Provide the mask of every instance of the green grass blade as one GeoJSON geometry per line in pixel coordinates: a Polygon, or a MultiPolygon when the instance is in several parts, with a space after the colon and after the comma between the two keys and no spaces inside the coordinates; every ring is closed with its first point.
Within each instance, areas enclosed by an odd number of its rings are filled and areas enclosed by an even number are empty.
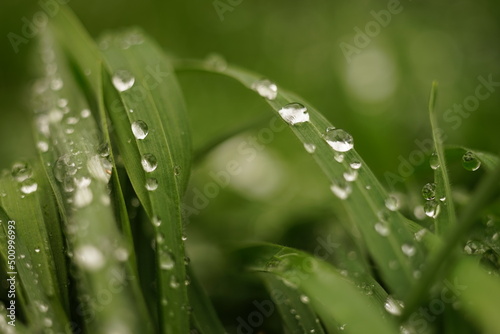
{"type": "Polygon", "coordinates": [[[434,175],[436,188],[435,191],[435,198],[430,199],[431,203],[437,204],[438,212],[434,219],[435,233],[438,235],[445,234],[451,228],[457,224],[456,216],[452,196],[450,182],[448,175],[442,139],[442,134],[438,124],[435,108],[437,93],[437,82],[433,81],[429,102],[429,113],[432,130],[435,149],[439,165],[435,170],[434,175]]]}
{"type": "MultiPolygon", "coordinates": [[[[336,152],[326,143],[324,136],[326,129],[332,126],[322,115],[311,106],[300,98],[279,88],[277,96],[274,100],[266,100],[280,118],[278,111],[288,103],[297,102],[306,105],[311,121],[295,125],[290,125],[291,129],[303,144],[314,144],[316,149],[312,156],[332,183],[344,181],[344,173],[352,172],[350,164],[354,162],[359,162],[363,165],[358,171],[357,181],[351,183],[352,193],[342,204],[350,217],[352,222],[357,225],[362,234],[368,249],[381,271],[381,275],[391,291],[401,297],[407,294],[415,280],[414,275],[423,260],[424,254],[424,247],[419,242],[415,242],[413,234],[408,227],[408,220],[397,211],[391,211],[386,208],[386,201],[390,200],[386,192],[366,164],[354,149],[344,153],[344,160],[340,163],[335,161],[336,152]],[[382,235],[374,228],[378,222],[391,232],[387,235],[382,235]]],[[[222,71],[205,62],[195,61],[180,61],[175,66],[180,70],[195,70],[219,73],[235,79],[251,90],[261,76],[249,72],[240,68],[229,66],[222,71]]]]}
{"type": "Polygon", "coordinates": [[[132,290],[124,288],[137,283],[136,278],[126,276],[128,261],[124,240],[118,228],[110,201],[108,185],[109,177],[109,160],[98,151],[101,144],[100,132],[89,109],[89,104],[74,76],[71,66],[54,40],[50,29],[42,34],[41,52],[45,70],[35,97],[37,130],[35,134],[38,142],[45,142],[48,147],[41,152],[42,160],[53,190],[56,196],[65,225],[65,231],[70,253],[75,265],[73,272],[80,297],[88,296],[81,300],[84,314],[81,320],[86,331],[94,333],[124,327],[133,332],[139,330],[148,331],[148,319],[141,319],[139,310],[141,296],[133,295],[132,290]],[[111,293],[109,302],[95,304],[103,290],[111,293]],[[51,57],[44,57],[47,52],[51,57]]]}
{"type": "Polygon", "coordinates": [[[212,305],[208,295],[188,265],[187,269],[189,277],[190,283],[188,287],[188,294],[190,303],[192,310],[192,322],[195,328],[202,334],[221,334],[225,333],[224,328],[219,319],[215,310],[212,305]]]}
{"type": "Polygon", "coordinates": [[[309,297],[310,303],[315,312],[319,315],[328,331],[334,333],[338,331],[338,324],[346,325],[346,330],[352,333],[399,333],[392,319],[385,319],[385,313],[383,305],[374,295],[368,295],[354,283],[328,264],[302,252],[282,246],[266,244],[246,247],[235,253],[237,263],[241,263],[243,267],[250,271],[271,273],[284,279],[286,284],[301,291],[309,297]],[[363,314],[363,321],[359,321],[358,314],[363,314]]]}
{"type": "Polygon", "coordinates": [[[324,332],[320,322],[318,318],[309,304],[309,297],[300,293],[300,291],[287,286],[284,282],[275,276],[270,274],[262,274],[261,276],[280,314],[282,319],[290,334],[307,334],[314,333],[323,334],[324,332]]]}
{"type": "Polygon", "coordinates": [[[445,146],[445,152],[448,157],[461,160],[465,153],[472,152],[475,156],[481,163],[481,166],[484,166],[486,170],[491,171],[495,169],[500,163],[500,156],[487,152],[480,151],[472,149],[462,146],[457,146],[451,145],[449,146],[445,146]]]}
{"type": "Polygon", "coordinates": [[[465,310],[472,315],[471,319],[473,320],[488,333],[500,333],[500,317],[498,317],[498,310],[500,310],[500,280],[498,276],[490,275],[481,268],[475,263],[469,259],[463,259],[455,268],[451,277],[455,277],[458,281],[460,286],[459,297],[465,310]]]}
{"type": "Polygon", "coordinates": [[[117,146],[132,184],[153,225],[156,237],[158,304],[162,329],[164,333],[183,333],[188,331],[188,307],[187,290],[184,284],[186,277],[184,262],[184,244],[182,238],[182,200],[189,176],[191,157],[191,151],[187,117],[182,95],[171,67],[159,47],[145,36],[141,36],[144,41],[125,50],[118,46],[127,35],[104,38],[110,39],[109,45],[103,52],[105,60],[105,70],[103,80],[104,99],[112,130],[117,139],[117,146]],[[134,84],[126,90],[117,91],[116,81],[122,70],[127,72],[134,84]],[[149,161],[150,166],[144,166],[145,161],[149,161]],[[138,136],[137,130],[144,132],[138,136]]]}

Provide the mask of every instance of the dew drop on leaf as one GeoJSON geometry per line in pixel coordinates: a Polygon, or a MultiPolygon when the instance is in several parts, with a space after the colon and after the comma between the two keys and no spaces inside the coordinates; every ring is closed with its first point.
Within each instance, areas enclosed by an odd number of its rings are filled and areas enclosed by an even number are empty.
{"type": "Polygon", "coordinates": [[[434,170],[437,170],[440,166],[439,160],[436,152],[433,152],[430,157],[429,159],[429,163],[430,167],[434,170]]]}
{"type": "Polygon", "coordinates": [[[141,140],[145,139],[149,132],[149,130],[148,126],[144,121],[140,120],[133,122],[131,126],[132,131],[136,139],[141,140]]]}
{"type": "Polygon", "coordinates": [[[397,211],[399,208],[399,202],[397,198],[393,196],[389,196],[385,201],[385,205],[388,210],[393,211],[397,211]]]}
{"type": "Polygon", "coordinates": [[[112,78],[112,82],[115,88],[120,92],[121,92],[125,91],[129,89],[133,86],[135,82],[135,78],[133,76],[129,71],[125,70],[119,70],[117,71],[116,71],[112,78]]]}
{"type": "Polygon", "coordinates": [[[401,247],[402,251],[406,256],[410,257],[414,256],[416,252],[416,248],[413,246],[409,244],[403,244],[401,247]]]}
{"type": "Polygon", "coordinates": [[[352,187],[344,180],[339,180],[331,185],[331,190],[339,199],[344,200],[348,198],[352,191],[352,187]]]}
{"type": "Polygon", "coordinates": [[[257,81],[252,84],[252,89],[256,91],[259,95],[269,100],[275,100],[277,96],[278,92],[278,89],[276,84],[267,79],[263,79],[257,81]]]}
{"type": "Polygon", "coordinates": [[[304,143],[304,147],[307,152],[312,154],[313,153],[315,152],[316,148],[316,146],[314,144],[310,143],[304,143]]]}
{"type": "Polygon", "coordinates": [[[301,123],[308,122],[309,120],[309,113],[307,112],[307,108],[303,105],[299,103],[291,103],[286,105],[279,110],[280,115],[288,124],[293,125],[301,123]]]}
{"type": "Polygon", "coordinates": [[[434,200],[429,200],[425,203],[424,208],[425,215],[431,218],[436,218],[439,214],[440,210],[440,206],[438,202],[434,200]]]}
{"type": "Polygon", "coordinates": [[[343,129],[338,129],[328,130],[327,128],[327,132],[324,136],[327,142],[335,151],[340,152],[345,152],[350,151],[353,147],[353,137],[343,129]]]}
{"type": "Polygon", "coordinates": [[[388,225],[386,223],[382,222],[377,222],[374,226],[375,229],[378,234],[385,237],[386,235],[387,237],[390,233],[390,229],[388,225]]]}
{"type": "Polygon", "coordinates": [[[141,161],[142,166],[145,172],[150,173],[156,170],[156,169],[158,165],[157,159],[153,154],[147,153],[142,156],[141,161]]]}
{"type": "Polygon", "coordinates": [[[422,195],[425,200],[433,200],[435,197],[436,188],[436,184],[434,183],[427,183],[422,189],[422,195]]]}
{"type": "Polygon", "coordinates": [[[74,255],[75,262],[82,268],[91,271],[96,271],[100,269],[104,266],[105,262],[104,256],[100,250],[94,246],[90,245],[84,245],[80,246],[75,250],[74,255]]]}
{"type": "Polygon", "coordinates": [[[343,175],[344,179],[348,182],[353,182],[357,179],[358,175],[358,172],[356,170],[352,170],[352,169],[348,171],[343,173],[343,175]]]}
{"type": "Polygon", "coordinates": [[[385,310],[389,313],[397,316],[401,315],[403,310],[404,306],[403,302],[396,299],[391,296],[388,296],[384,305],[385,310]]]}
{"type": "Polygon", "coordinates": [[[481,163],[473,152],[467,151],[462,157],[462,164],[465,169],[469,171],[475,171],[479,169],[481,165],[481,163]]]}
{"type": "Polygon", "coordinates": [[[158,183],[157,179],[153,178],[149,178],[148,180],[147,178],[146,184],[145,186],[148,191],[155,191],[158,187],[158,183]]]}
{"type": "Polygon", "coordinates": [[[38,184],[32,179],[25,179],[21,184],[21,192],[25,194],[30,194],[36,192],[38,188],[38,184]]]}

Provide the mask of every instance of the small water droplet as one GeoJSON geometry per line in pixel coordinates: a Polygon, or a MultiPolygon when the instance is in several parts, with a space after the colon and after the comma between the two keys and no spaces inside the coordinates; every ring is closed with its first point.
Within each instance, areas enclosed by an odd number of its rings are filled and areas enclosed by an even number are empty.
{"type": "Polygon", "coordinates": [[[309,297],[305,295],[301,295],[300,297],[300,301],[305,304],[308,304],[310,301],[309,297]]]}
{"type": "Polygon", "coordinates": [[[424,208],[425,215],[431,218],[436,218],[439,214],[440,210],[440,206],[438,202],[434,200],[429,200],[425,203],[424,208]]]}
{"type": "Polygon", "coordinates": [[[257,81],[252,84],[252,89],[256,91],[261,96],[269,100],[275,100],[277,96],[278,92],[278,89],[276,84],[267,79],[263,79],[258,81],[257,81]]]}
{"type": "Polygon", "coordinates": [[[414,236],[415,240],[419,242],[423,240],[424,237],[427,232],[426,232],[427,230],[423,228],[423,229],[420,230],[414,234],[414,236]]]}
{"type": "Polygon", "coordinates": [[[82,113],[80,114],[83,119],[84,119],[88,118],[91,114],[91,111],[88,109],[84,109],[80,112],[82,113]]]}
{"type": "Polygon", "coordinates": [[[131,126],[132,131],[136,139],[141,140],[145,139],[149,132],[149,130],[148,126],[144,121],[140,120],[133,122],[131,126]]]}
{"type": "Polygon", "coordinates": [[[162,222],[160,217],[158,216],[154,216],[151,221],[154,226],[157,227],[161,226],[161,224],[162,222]]]}
{"type": "Polygon", "coordinates": [[[440,166],[440,165],[437,153],[435,152],[433,152],[430,157],[429,160],[430,167],[434,170],[437,170],[440,166]]]}
{"type": "Polygon", "coordinates": [[[327,142],[335,151],[340,152],[345,152],[350,151],[353,147],[353,137],[343,129],[334,129],[326,132],[324,136],[327,142]]]}
{"type": "Polygon", "coordinates": [[[14,179],[18,182],[22,182],[30,178],[33,174],[32,170],[28,164],[23,162],[17,162],[12,166],[12,170],[11,173],[14,179]]]}
{"type": "Polygon", "coordinates": [[[343,154],[340,154],[336,152],[334,155],[334,159],[339,163],[342,163],[343,162],[345,157],[344,156],[343,154]]]}
{"type": "Polygon", "coordinates": [[[316,148],[316,146],[314,144],[310,143],[310,144],[308,143],[304,143],[304,147],[307,152],[312,154],[313,153],[315,152],[316,148]]]}
{"type": "Polygon", "coordinates": [[[127,249],[122,247],[118,247],[114,252],[114,255],[117,260],[121,262],[127,261],[129,257],[129,253],[127,249]]]}
{"type": "Polygon", "coordinates": [[[399,202],[397,198],[393,196],[389,196],[385,201],[385,205],[388,210],[393,211],[397,211],[399,208],[399,202]]]}
{"type": "Polygon", "coordinates": [[[148,191],[155,191],[158,187],[158,183],[157,179],[153,178],[149,178],[148,180],[147,178],[146,184],[145,186],[148,191]]]}
{"type": "Polygon", "coordinates": [[[479,161],[476,156],[473,152],[467,151],[462,157],[462,164],[465,169],[469,171],[475,171],[479,169],[481,165],[480,159],[479,161]]]}
{"type": "Polygon", "coordinates": [[[84,245],[77,248],[74,253],[74,259],[77,264],[82,268],[91,271],[96,271],[100,269],[104,266],[105,262],[105,257],[99,249],[94,246],[90,245],[84,245]]]}
{"type": "Polygon", "coordinates": [[[353,162],[351,162],[350,165],[351,168],[356,170],[361,168],[362,164],[361,162],[355,161],[353,162]]]}
{"type": "Polygon", "coordinates": [[[344,180],[340,180],[331,185],[331,190],[339,199],[344,200],[348,198],[352,191],[352,187],[344,180]]]}
{"type": "Polygon", "coordinates": [[[38,184],[32,179],[25,179],[21,184],[21,192],[27,195],[28,194],[30,194],[36,192],[38,188],[38,184]]]}
{"type": "Polygon", "coordinates": [[[37,144],[37,148],[41,151],[40,152],[44,153],[48,151],[49,149],[49,144],[47,142],[43,141],[39,141],[37,144]]]}
{"type": "Polygon", "coordinates": [[[181,167],[177,165],[174,167],[174,174],[175,176],[179,176],[181,173],[181,167]]]}
{"type": "Polygon", "coordinates": [[[68,117],[66,120],[66,124],[71,125],[73,125],[78,124],[79,120],[77,117],[68,117]]]}
{"type": "Polygon", "coordinates": [[[286,105],[279,110],[280,115],[288,124],[293,125],[301,123],[308,122],[309,120],[309,113],[307,112],[307,108],[303,105],[299,103],[291,103],[286,105]]]}
{"type": "Polygon", "coordinates": [[[157,159],[153,154],[147,153],[143,155],[141,161],[142,166],[145,172],[150,173],[156,170],[156,169],[158,165],[157,159]]]}
{"type": "Polygon", "coordinates": [[[358,172],[355,170],[350,170],[348,171],[343,173],[344,179],[348,182],[353,182],[357,179],[358,175],[358,172]]]}
{"type": "Polygon", "coordinates": [[[175,276],[171,276],[170,281],[170,287],[174,289],[177,289],[179,286],[180,285],[176,277],[175,276]]]}
{"type": "Polygon", "coordinates": [[[125,91],[129,89],[133,86],[135,82],[135,78],[133,76],[129,71],[125,70],[119,70],[117,71],[116,71],[112,78],[112,81],[115,88],[120,92],[121,92],[125,91]]]}
{"type": "Polygon", "coordinates": [[[385,310],[389,313],[397,316],[401,315],[404,307],[404,305],[402,301],[397,300],[391,296],[388,296],[384,305],[385,310]]]}
{"type": "Polygon", "coordinates": [[[40,248],[36,248],[33,250],[37,253],[40,253],[41,249],[40,251],[40,248]]]}
{"type": "Polygon", "coordinates": [[[387,237],[390,233],[390,229],[388,225],[386,223],[382,222],[377,222],[374,226],[375,229],[378,234],[385,237],[386,235],[387,237]]]}
{"type": "Polygon", "coordinates": [[[434,183],[427,183],[422,189],[422,195],[425,200],[432,200],[435,198],[436,192],[436,184],[434,183]]]}
{"type": "Polygon", "coordinates": [[[206,57],[205,62],[207,66],[217,71],[221,72],[226,70],[228,65],[226,59],[222,56],[213,52],[206,57]]]}
{"type": "Polygon", "coordinates": [[[64,85],[63,80],[61,78],[57,77],[53,79],[52,79],[50,83],[50,86],[51,90],[56,91],[57,91],[61,90],[64,85]]]}
{"type": "Polygon", "coordinates": [[[401,247],[402,251],[406,256],[410,257],[414,256],[416,252],[416,248],[413,246],[409,244],[403,244],[401,247]]]}

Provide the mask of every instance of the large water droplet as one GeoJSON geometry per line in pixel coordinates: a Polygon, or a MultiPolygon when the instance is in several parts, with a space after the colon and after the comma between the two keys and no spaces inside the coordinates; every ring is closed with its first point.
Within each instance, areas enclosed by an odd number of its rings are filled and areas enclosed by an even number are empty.
{"type": "Polygon", "coordinates": [[[129,89],[133,86],[135,82],[135,78],[133,76],[129,71],[125,70],[119,70],[117,71],[116,71],[112,78],[112,81],[115,88],[120,92],[121,92],[125,91],[129,89]]]}
{"type": "Polygon", "coordinates": [[[385,201],[385,207],[391,211],[397,211],[399,208],[399,202],[397,198],[393,196],[389,196],[385,201]]]}
{"type": "Polygon", "coordinates": [[[384,305],[385,310],[389,313],[397,316],[401,315],[403,310],[404,306],[403,302],[395,299],[391,296],[388,296],[384,305]]]}
{"type": "Polygon", "coordinates": [[[348,183],[344,180],[339,180],[339,181],[332,184],[330,189],[339,199],[343,200],[348,198],[352,191],[352,188],[349,183],[348,183]]]}
{"type": "Polygon", "coordinates": [[[439,160],[436,152],[433,152],[430,157],[429,159],[429,163],[430,167],[434,170],[437,170],[440,166],[439,160]]]}
{"type": "Polygon", "coordinates": [[[99,249],[91,245],[84,245],[80,246],[75,250],[74,255],[75,262],[82,268],[91,271],[96,271],[100,269],[104,266],[105,262],[105,258],[102,253],[99,249]]]}
{"type": "Polygon", "coordinates": [[[141,161],[142,166],[145,172],[149,173],[155,171],[158,165],[157,159],[153,154],[147,153],[143,155],[141,161]]]}
{"type": "Polygon", "coordinates": [[[279,111],[280,116],[288,123],[292,125],[309,121],[309,113],[307,112],[307,108],[303,105],[299,103],[290,103],[281,108],[279,111]]]}
{"type": "Polygon", "coordinates": [[[410,257],[414,256],[416,252],[416,248],[413,246],[409,244],[403,244],[401,247],[402,251],[406,256],[410,257]]]}
{"type": "Polygon", "coordinates": [[[426,202],[424,206],[424,211],[427,216],[432,218],[436,218],[439,214],[440,210],[440,206],[438,202],[434,200],[430,200],[426,202]]]}
{"type": "Polygon", "coordinates": [[[155,191],[158,187],[158,183],[157,179],[153,178],[149,178],[148,180],[147,178],[146,184],[145,186],[148,191],[155,191]]]}
{"type": "Polygon", "coordinates": [[[469,171],[475,171],[480,168],[481,164],[481,163],[473,152],[467,151],[462,157],[462,164],[465,169],[469,171]]]}
{"type": "Polygon", "coordinates": [[[431,200],[435,198],[436,192],[436,184],[434,183],[427,183],[422,189],[422,194],[423,198],[427,200],[431,200]]]}
{"type": "Polygon", "coordinates": [[[136,139],[141,140],[143,140],[148,135],[149,131],[148,125],[143,121],[142,120],[138,120],[138,121],[133,122],[131,126],[132,131],[136,139]]]}
{"type": "Polygon", "coordinates": [[[25,194],[30,194],[36,192],[38,188],[38,184],[32,179],[25,179],[21,184],[21,192],[25,194]]]}
{"type": "Polygon", "coordinates": [[[256,91],[261,96],[269,100],[273,100],[276,99],[278,93],[278,89],[276,84],[267,79],[263,79],[255,82],[252,85],[252,89],[256,91]]]}
{"type": "Polygon", "coordinates": [[[338,152],[347,152],[353,148],[353,137],[348,133],[342,129],[338,129],[328,130],[324,136],[324,137],[327,142],[332,148],[338,152]]]}
{"type": "Polygon", "coordinates": [[[387,223],[381,222],[377,222],[374,226],[375,229],[378,234],[385,237],[386,235],[387,237],[390,233],[390,229],[387,223]]]}

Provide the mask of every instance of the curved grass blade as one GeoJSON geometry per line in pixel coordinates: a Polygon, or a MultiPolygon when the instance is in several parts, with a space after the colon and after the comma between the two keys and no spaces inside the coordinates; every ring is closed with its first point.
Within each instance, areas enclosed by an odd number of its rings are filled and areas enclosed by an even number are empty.
{"type": "MultiPolygon", "coordinates": [[[[320,113],[300,98],[279,88],[275,99],[267,101],[276,112],[276,116],[280,117],[278,111],[287,104],[298,102],[306,106],[311,121],[289,126],[303,144],[314,145],[315,150],[312,156],[332,183],[344,185],[347,183],[344,178],[344,173],[357,173],[357,180],[347,185],[353,192],[342,203],[352,222],[357,225],[367,245],[368,250],[380,269],[381,275],[391,291],[401,297],[406,295],[415,281],[414,275],[423,261],[424,255],[424,246],[415,241],[409,226],[414,230],[421,230],[417,223],[410,222],[395,210],[394,199],[390,198],[368,167],[354,149],[341,154],[333,150],[324,138],[326,130],[333,127],[320,113]],[[350,164],[360,164],[362,167],[354,171],[350,164]]],[[[238,81],[248,88],[253,89],[261,77],[240,68],[229,66],[223,69],[218,68],[209,63],[198,61],[180,61],[175,66],[181,70],[193,70],[206,71],[228,76],[238,81]]]]}
{"type": "MultiPolygon", "coordinates": [[[[15,281],[16,290],[14,298],[17,318],[19,318],[19,312],[23,311],[27,318],[27,327],[32,331],[55,330],[61,333],[69,333],[65,326],[69,323],[67,312],[64,308],[61,293],[58,285],[64,282],[58,282],[55,272],[66,268],[64,263],[55,263],[51,253],[61,250],[51,249],[48,234],[44,227],[45,221],[39,205],[40,194],[34,193],[27,196],[23,207],[20,206],[20,194],[19,187],[14,180],[6,180],[5,175],[0,181],[0,189],[5,192],[2,203],[10,210],[11,214],[7,214],[0,206],[0,238],[1,244],[0,255],[5,265],[7,277],[15,281]],[[39,224],[38,228],[33,228],[31,224],[39,224]]],[[[20,325],[20,320],[16,319],[14,323],[20,325]]],[[[67,285],[61,287],[66,290],[67,285]]]]}
{"type": "Polygon", "coordinates": [[[170,65],[160,49],[148,38],[141,34],[141,42],[125,50],[120,47],[121,43],[131,36],[129,32],[122,35],[107,36],[103,39],[108,41],[108,46],[103,52],[106,70],[103,74],[103,93],[111,129],[116,137],[118,150],[135,191],[148,215],[156,234],[156,246],[157,282],[159,293],[158,303],[162,331],[166,333],[188,333],[188,305],[184,259],[184,244],[182,238],[182,199],[187,183],[190,169],[191,151],[187,117],[182,95],[170,65]]]}
{"type": "Polygon", "coordinates": [[[458,296],[461,300],[464,308],[473,315],[472,319],[488,333],[500,333],[500,317],[498,317],[498,311],[500,308],[500,279],[496,276],[488,274],[473,261],[469,259],[464,259],[457,264],[453,272],[453,277],[457,278],[460,285],[460,292],[458,296]]]}
{"type": "Polygon", "coordinates": [[[192,310],[191,316],[194,327],[202,334],[222,334],[226,332],[218,317],[216,312],[211,303],[208,295],[197,279],[189,266],[187,268],[190,282],[188,289],[189,300],[192,310]]]}
{"type": "Polygon", "coordinates": [[[426,204],[433,206],[435,211],[434,218],[435,233],[438,235],[446,234],[452,227],[456,226],[457,222],[448,174],[446,164],[442,140],[442,131],[438,126],[435,108],[437,93],[437,82],[433,81],[429,102],[429,113],[433,136],[433,138],[438,166],[434,172],[434,176],[436,187],[434,197],[426,204]],[[444,206],[444,210],[440,209],[444,206]]]}
{"type": "Polygon", "coordinates": [[[465,153],[469,152],[473,153],[476,158],[481,162],[481,166],[485,166],[486,170],[491,171],[495,169],[496,167],[500,165],[500,157],[494,154],[486,152],[476,150],[461,146],[450,145],[445,147],[445,152],[449,157],[461,159],[465,153]]]}
{"type": "Polygon", "coordinates": [[[65,224],[65,232],[69,250],[74,264],[73,273],[81,297],[87,297],[80,300],[81,320],[86,331],[94,333],[102,331],[119,330],[123,332],[151,331],[149,320],[141,318],[141,296],[133,293],[134,289],[125,288],[138,283],[134,277],[127,277],[128,256],[122,236],[118,228],[110,202],[108,184],[110,176],[110,164],[106,156],[102,156],[99,151],[101,134],[90,111],[89,104],[73,74],[70,66],[54,39],[50,28],[42,34],[41,54],[45,72],[35,91],[37,130],[35,134],[37,141],[46,143],[45,148],[41,150],[41,157],[65,224]],[[99,302],[102,291],[109,291],[109,299],[104,303],[99,302]]]}
{"type": "Polygon", "coordinates": [[[351,333],[400,333],[392,319],[384,319],[385,312],[381,302],[374,294],[368,295],[361,289],[328,264],[300,251],[277,245],[264,244],[262,245],[250,246],[239,250],[235,253],[236,261],[248,270],[258,272],[265,272],[281,277],[288,286],[299,290],[308,297],[313,310],[320,316],[328,332],[334,333],[338,331],[338,324],[345,325],[347,330],[351,333]],[[359,321],[359,314],[363,314],[363,321],[359,321]]]}
{"type": "Polygon", "coordinates": [[[320,322],[313,310],[309,304],[309,297],[303,294],[301,294],[299,290],[289,287],[274,275],[268,274],[262,274],[261,276],[273,300],[275,305],[278,309],[282,319],[290,334],[308,334],[312,333],[323,334],[324,332],[320,322]]]}

